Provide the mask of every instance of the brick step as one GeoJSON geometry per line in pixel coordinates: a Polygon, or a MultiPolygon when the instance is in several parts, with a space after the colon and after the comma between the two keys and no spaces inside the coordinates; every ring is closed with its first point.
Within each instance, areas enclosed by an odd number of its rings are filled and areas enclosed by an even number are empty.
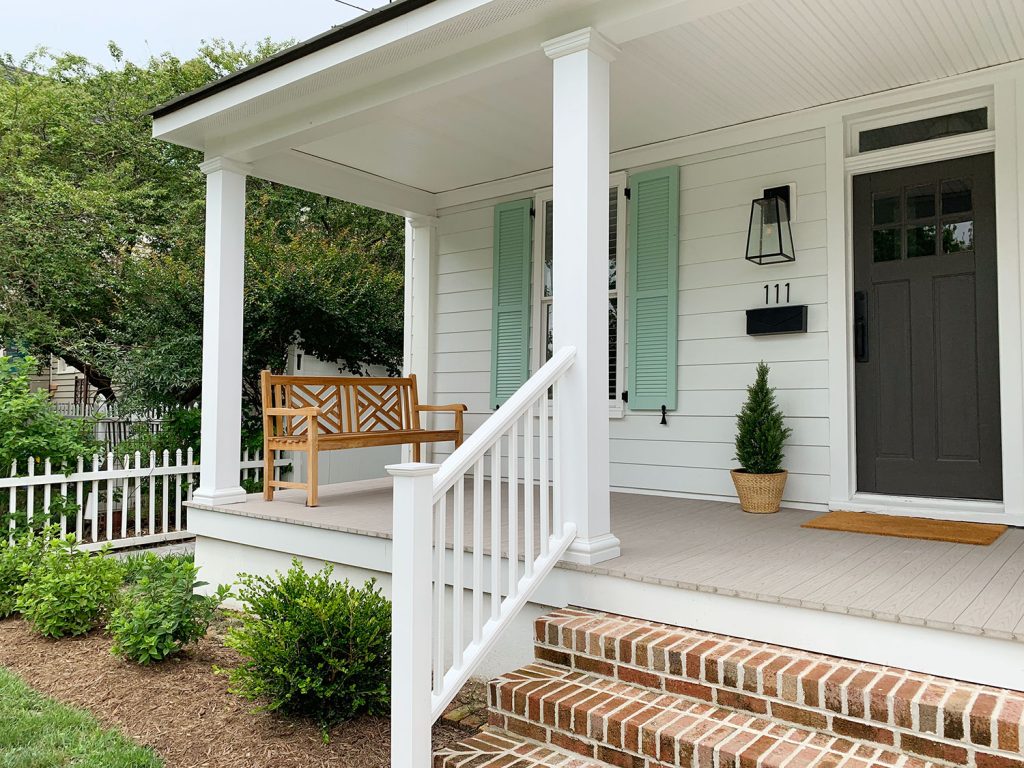
{"type": "Polygon", "coordinates": [[[852,738],[959,765],[974,765],[978,768],[1024,768],[1020,750],[1024,742],[1024,693],[972,684],[709,633],[603,613],[569,608],[552,612],[536,621],[536,656],[539,660],[661,692],[678,694],[841,737],[852,738]]]}
{"type": "Polygon", "coordinates": [[[565,753],[512,734],[497,732],[489,729],[481,732],[454,745],[434,753],[433,768],[613,768],[608,764],[565,753]]]}
{"type": "Polygon", "coordinates": [[[866,768],[870,766],[890,766],[896,768],[937,768],[942,764],[898,752],[894,748],[819,732],[683,696],[656,691],[604,677],[538,662],[490,682],[490,724],[531,740],[624,768],[652,768],[656,766],[688,766],[695,768],[781,768],[785,765],[806,768],[866,768]]]}

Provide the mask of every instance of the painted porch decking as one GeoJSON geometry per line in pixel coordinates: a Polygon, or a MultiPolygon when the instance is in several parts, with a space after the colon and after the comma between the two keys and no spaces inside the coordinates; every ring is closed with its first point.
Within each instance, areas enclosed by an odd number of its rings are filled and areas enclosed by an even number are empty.
{"type": "MultiPolygon", "coordinates": [[[[622,556],[593,567],[562,563],[558,567],[695,590],[1024,642],[1024,529],[1010,528],[995,544],[986,547],[806,529],[799,526],[819,513],[786,509],[775,515],[748,515],[735,504],[620,493],[611,494],[612,530],[621,539],[622,556]]],[[[246,503],[216,508],[236,514],[389,539],[392,529],[390,480],[357,482],[321,487],[319,508],[305,508],[302,491],[280,491],[272,503],[254,495],[246,503]]],[[[471,542],[471,483],[466,486],[466,542],[471,542]]],[[[489,489],[485,488],[485,520],[489,520],[489,489]]],[[[503,527],[503,549],[507,543],[507,528],[503,527]]]]}

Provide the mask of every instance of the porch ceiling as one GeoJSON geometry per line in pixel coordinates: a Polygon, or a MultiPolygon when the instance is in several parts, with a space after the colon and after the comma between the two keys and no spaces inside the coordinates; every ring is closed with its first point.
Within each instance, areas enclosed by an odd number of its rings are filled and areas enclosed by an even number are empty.
{"type": "MultiPolygon", "coordinates": [[[[551,64],[538,47],[544,39],[592,23],[623,49],[612,69],[612,150],[617,151],[949,76],[1024,58],[1024,9],[1018,0],[677,0],[588,1],[580,0],[518,2],[515,13],[494,14],[485,39],[478,28],[475,49],[466,43],[428,64],[412,55],[406,68],[395,64],[395,55],[380,65],[391,80],[370,85],[365,67],[359,76],[363,89],[345,96],[337,79],[311,92],[309,86],[278,94],[273,121],[250,101],[189,124],[176,115],[157,119],[157,135],[165,123],[169,140],[227,153],[252,162],[296,150],[342,169],[353,169],[428,193],[437,193],[551,167],[551,64]],[[397,81],[411,86],[429,74],[430,84],[385,96],[397,81]],[[310,117],[291,127],[284,116],[293,110],[310,117]],[[501,55],[486,56],[502,44],[511,46],[501,55]],[[352,107],[337,111],[345,99],[352,99],[352,107]],[[668,7],[686,10],[666,16],[668,7]],[[657,27],[657,18],[674,21],[657,27]],[[263,143],[250,140],[258,132],[263,143]]],[[[435,29],[435,46],[452,45],[452,39],[441,40],[435,29]]],[[[254,89],[262,78],[281,77],[273,72],[245,85],[254,89]]]]}

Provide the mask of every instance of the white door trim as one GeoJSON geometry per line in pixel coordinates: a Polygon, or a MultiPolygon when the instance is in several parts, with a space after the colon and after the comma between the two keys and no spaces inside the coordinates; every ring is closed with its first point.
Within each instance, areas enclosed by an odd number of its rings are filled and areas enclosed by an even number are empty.
{"type": "MultiPolygon", "coordinates": [[[[870,118],[849,114],[826,125],[826,184],[828,201],[830,384],[830,508],[902,515],[1024,525],[1024,478],[1020,469],[1024,459],[1024,368],[1022,364],[1024,336],[1020,306],[1024,291],[1019,256],[1024,237],[1024,221],[1017,204],[1024,182],[1024,79],[998,81],[985,101],[991,105],[990,129],[983,131],[858,155],[850,155],[851,125],[870,118]],[[995,152],[999,307],[1001,418],[1004,499],[1000,502],[953,499],[905,497],[857,492],[856,480],[856,394],[854,385],[852,309],[849,293],[853,284],[852,177],[858,174],[963,157],[987,152],[995,152]]],[[[904,121],[916,118],[904,105],[896,111],[904,121]]],[[[922,115],[934,110],[934,103],[921,105],[922,115]]],[[[870,122],[877,122],[878,113],[872,114],[870,122]]]]}

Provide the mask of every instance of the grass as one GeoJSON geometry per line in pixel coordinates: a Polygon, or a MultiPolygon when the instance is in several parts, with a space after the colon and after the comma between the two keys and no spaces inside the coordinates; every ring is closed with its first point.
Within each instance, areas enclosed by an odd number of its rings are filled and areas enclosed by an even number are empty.
{"type": "Polygon", "coordinates": [[[103,729],[89,713],[66,707],[33,691],[14,675],[0,668],[0,768],[62,768],[66,766],[77,768],[160,768],[163,764],[151,751],[134,744],[116,731],[103,729]]]}

